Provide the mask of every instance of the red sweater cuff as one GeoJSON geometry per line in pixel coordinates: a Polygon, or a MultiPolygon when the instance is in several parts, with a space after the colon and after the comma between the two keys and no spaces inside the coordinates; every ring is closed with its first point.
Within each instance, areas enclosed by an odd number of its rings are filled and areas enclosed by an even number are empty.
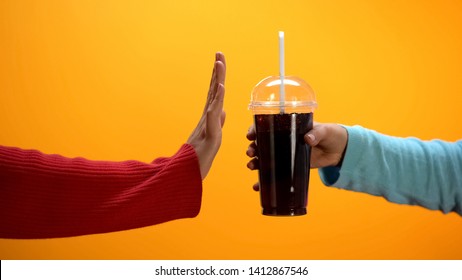
{"type": "Polygon", "coordinates": [[[197,156],[192,146],[184,144],[175,155],[148,164],[136,161],[113,162],[88,160],[81,158],[70,159],[57,155],[46,155],[38,151],[6,147],[0,146],[0,238],[39,238],[62,237],[125,230],[148,226],[172,220],[197,216],[201,208],[202,183],[197,156]]]}

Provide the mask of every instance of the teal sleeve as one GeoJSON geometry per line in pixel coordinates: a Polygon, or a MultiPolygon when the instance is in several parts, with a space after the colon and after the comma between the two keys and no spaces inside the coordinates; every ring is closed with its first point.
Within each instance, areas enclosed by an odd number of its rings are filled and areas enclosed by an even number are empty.
{"type": "Polygon", "coordinates": [[[325,185],[381,196],[392,202],[402,204],[419,205],[429,209],[440,210],[446,213],[454,211],[462,216],[462,140],[453,143],[439,140],[423,141],[416,138],[401,138],[388,136],[357,126],[345,127],[348,132],[348,143],[344,159],[341,168],[335,167],[329,167],[318,169],[321,179],[325,185]]]}

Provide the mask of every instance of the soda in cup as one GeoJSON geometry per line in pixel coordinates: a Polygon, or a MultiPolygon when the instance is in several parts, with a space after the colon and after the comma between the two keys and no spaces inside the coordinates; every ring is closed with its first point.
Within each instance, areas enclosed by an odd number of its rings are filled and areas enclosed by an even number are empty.
{"type": "Polygon", "coordinates": [[[285,91],[283,99],[280,94],[281,80],[279,76],[271,76],[263,80],[256,85],[252,92],[249,108],[253,113],[256,132],[257,155],[259,163],[259,178],[262,215],[279,216],[292,216],[305,215],[307,205],[311,147],[304,140],[304,135],[313,127],[313,112],[317,105],[314,92],[310,86],[303,80],[294,76],[287,76],[282,80],[285,91]]]}

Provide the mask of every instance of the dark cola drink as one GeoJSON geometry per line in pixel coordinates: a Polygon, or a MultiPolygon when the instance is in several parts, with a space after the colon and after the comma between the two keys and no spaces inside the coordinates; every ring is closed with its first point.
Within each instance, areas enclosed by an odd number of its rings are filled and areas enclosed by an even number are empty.
{"type": "Polygon", "coordinates": [[[313,113],[294,113],[290,114],[258,114],[254,116],[257,136],[257,151],[259,162],[259,175],[261,202],[264,215],[279,216],[294,216],[306,214],[309,177],[311,147],[304,140],[304,135],[313,127],[313,113]]]}

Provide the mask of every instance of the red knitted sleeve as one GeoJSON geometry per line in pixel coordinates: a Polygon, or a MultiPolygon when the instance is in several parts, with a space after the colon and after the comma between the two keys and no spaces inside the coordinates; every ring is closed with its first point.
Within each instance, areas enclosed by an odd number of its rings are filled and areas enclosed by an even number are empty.
{"type": "Polygon", "coordinates": [[[41,238],[64,237],[125,230],[148,226],[180,218],[195,217],[200,211],[202,192],[202,183],[197,156],[192,146],[184,144],[175,155],[148,163],[136,161],[111,162],[107,161],[93,161],[82,158],[68,158],[58,155],[47,155],[35,150],[24,150],[16,148],[0,146],[0,238],[41,238]]]}

